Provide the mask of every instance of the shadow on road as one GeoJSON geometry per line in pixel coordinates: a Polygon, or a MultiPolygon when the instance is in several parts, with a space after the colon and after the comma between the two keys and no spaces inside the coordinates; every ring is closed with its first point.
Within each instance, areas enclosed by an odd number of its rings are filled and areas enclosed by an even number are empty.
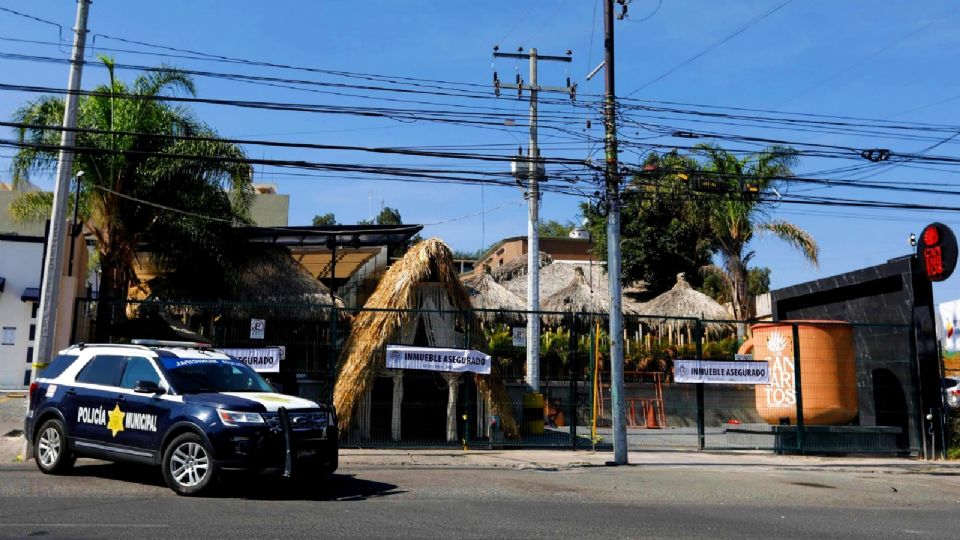
{"type": "Polygon", "coordinates": [[[405,493],[393,484],[368,480],[349,474],[318,475],[312,478],[294,480],[285,478],[278,474],[265,473],[257,476],[228,476],[222,479],[219,488],[214,496],[258,500],[360,501],[405,493]]]}
{"type": "MultiPolygon", "coordinates": [[[[211,497],[259,500],[357,501],[405,493],[393,484],[362,479],[351,474],[313,475],[295,480],[285,478],[277,471],[271,470],[259,475],[229,474],[223,476],[210,494],[211,497]]],[[[167,488],[160,469],[156,467],[123,463],[96,462],[76,466],[69,475],[77,477],[92,477],[167,488]]]]}

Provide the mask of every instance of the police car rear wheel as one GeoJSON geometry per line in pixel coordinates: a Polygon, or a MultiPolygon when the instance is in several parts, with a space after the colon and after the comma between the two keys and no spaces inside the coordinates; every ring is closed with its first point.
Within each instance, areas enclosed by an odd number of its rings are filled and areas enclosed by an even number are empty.
{"type": "Polygon", "coordinates": [[[35,441],[35,461],[42,472],[50,474],[62,473],[74,465],[75,458],[69,451],[62,423],[58,420],[52,418],[43,424],[37,434],[35,441]]]}
{"type": "Polygon", "coordinates": [[[163,460],[163,473],[168,486],[180,495],[193,495],[201,493],[210,486],[215,475],[215,467],[210,453],[203,440],[197,434],[187,433],[177,437],[166,449],[163,460]]]}

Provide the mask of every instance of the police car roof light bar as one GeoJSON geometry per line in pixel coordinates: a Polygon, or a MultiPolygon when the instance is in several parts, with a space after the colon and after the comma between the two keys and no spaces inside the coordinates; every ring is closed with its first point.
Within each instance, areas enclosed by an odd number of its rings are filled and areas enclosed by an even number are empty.
{"type": "Polygon", "coordinates": [[[149,347],[170,347],[179,348],[202,349],[212,348],[212,345],[208,343],[180,341],[161,340],[149,339],[134,339],[130,342],[135,345],[139,345],[149,347]]]}

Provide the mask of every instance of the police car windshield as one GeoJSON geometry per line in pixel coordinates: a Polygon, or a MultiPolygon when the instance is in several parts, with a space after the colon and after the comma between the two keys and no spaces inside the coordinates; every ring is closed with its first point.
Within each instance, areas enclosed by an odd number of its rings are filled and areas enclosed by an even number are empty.
{"type": "Polygon", "coordinates": [[[273,390],[263,378],[247,365],[235,360],[225,360],[206,358],[163,358],[162,360],[174,389],[181,394],[188,394],[218,392],[272,392],[273,390]]]}

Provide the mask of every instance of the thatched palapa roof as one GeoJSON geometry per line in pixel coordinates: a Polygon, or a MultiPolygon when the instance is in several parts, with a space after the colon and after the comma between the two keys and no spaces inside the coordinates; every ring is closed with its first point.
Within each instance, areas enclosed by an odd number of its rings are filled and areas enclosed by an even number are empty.
{"type": "MultiPolygon", "coordinates": [[[[492,274],[496,281],[501,282],[517,279],[527,275],[528,271],[528,256],[525,254],[513,258],[497,268],[492,270],[492,274]]],[[[553,263],[553,257],[542,251],[539,254],[539,265],[541,270],[553,263]]]]}
{"type": "Polygon", "coordinates": [[[609,309],[609,296],[604,290],[591,288],[586,279],[583,269],[575,266],[573,279],[564,287],[548,297],[541,304],[541,308],[545,311],[579,312],[596,313],[606,313],[609,309]]]}
{"type": "MultiPolygon", "coordinates": [[[[360,313],[354,318],[350,335],[341,353],[337,380],[334,392],[334,403],[338,412],[340,429],[345,432],[351,424],[356,406],[385,365],[385,346],[390,343],[412,343],[419,324],[425,327],[430,346],[484,348],[483,335],[477,320],[470,312],[471,304],[467,290],[460,281],[449,249],[440,239],[427,239],[410,248],[401,260],[390,267],[360,313]],[[453,309],[457,313],[415,312],[419,309],[434,310],[453,309]],[[457,326],[466,330],[463,335],[454,331],[457,326]]],[[[516,433],[516,425],[512,417],[510,400],[503,382],[502,369],[495,360],[490,376],[476,376],[478,388],[490,398],[492,409],[500,416],[507,433],[516,433]]]]}
{"type": "Polygon", "coordinates": [[[639,310],[642,315],[679,318],[699,318],[711,321],[732,321],[733,317],[726,309],[709,296],[693,289],[686,280],[684,274],[677,274],[677,283],[668,291],[641,305],[639,310]]]}
{"type": "Polygon", "coordinates": [[[518,312],[526,311],[526,306],[523,301],[512,292],[501,285],[492,277],[489,267],[485,265],[476,273],[463,281],[469,296],[470,303],[474,309],[495,310],[502,310],[506,313],[479,312],[478,316],[485,320],[490,320],[499,317],[515,320],[523,318],[523,314],[518,312]]]}

